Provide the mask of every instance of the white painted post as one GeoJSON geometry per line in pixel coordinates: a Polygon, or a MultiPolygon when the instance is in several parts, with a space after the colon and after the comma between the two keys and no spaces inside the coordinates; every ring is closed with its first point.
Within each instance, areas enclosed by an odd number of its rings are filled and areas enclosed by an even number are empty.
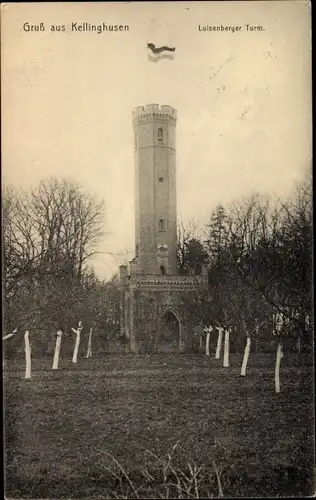
{"type": "Polygon", "coordinates": [[[216,327],[219,333],[218,334],[217,348],[216,351],[215,359],[220,359],[220,355],[222,343],[223,332],[224,328],[222,327],[216,327]]]}
{"type": "Polygon", "coordinates": [[[81,322],[78,323],[78,327],[77,329],[73,328],[71,328],[74,333],[76,333],[76,339],[73,356],[72,361],[73,363],[77,363],[78,353],[80,341],[80,336],[82,328],[82,326],[81,322]]]}
{"type": "Polygon", "coordinates": [[[54,356],[53,360],[53,364],[52,368],[53,370],[57,370],[58,369],[59,357],[61,344],[62,332],[63,331],[59,330],[57,332],[54,356]]]}
{"type": "Polygon", "coordinates": [[[91,349],[92,343],[92,328],[90,328],[88,344],[87,355],[86,353],[86,358],[92,357],[92,347],[91,349]]]}
{"type": "Polygon", "coordinates": [[[275,391],[276,393],[280,393],[280,362],[282,357],[283,357],[282,349],[282,345],[280,342],[278,343],[276,359],[275,372],[275,391]]]}
{"type": "Polygon", "coordinates": [[[246,374],[246,372],[248,360],[250,350],[251,340],[250,336],[247,337],[247,342],[245,347],[243,361],[241,371],[241,376],[245,376],[246,374]]]}
{"type": "Polygon", "coordinates": [[[31,350],[29,338],[29,331],[27,330],[26,329],[24,337],[25,343],[25,358],[26,364],[25,375],[25,379],[31,379],[31,350]]]}
{"type": "Polygon", "coordinates": [[[225,331],[224,350],[223,367],[229,367],[229,338],[230,330],[228,327],[225,331]]]}
{"type": "Polygon", "coordinates": [[[206,333],[207,333],[206,336],[206,355],[209,356],[210,354],[209,350],[210,334],[213,329],[211,325],[210,327],[205,329],[206,333]]]}

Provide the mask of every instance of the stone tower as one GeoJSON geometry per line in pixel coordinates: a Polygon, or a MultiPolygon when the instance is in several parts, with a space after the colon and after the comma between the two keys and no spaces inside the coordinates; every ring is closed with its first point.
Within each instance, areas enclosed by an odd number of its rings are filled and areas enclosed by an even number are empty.
{"type": "Polygon", "coordinates": [[[137,107],[133,114],[135,161],[135,239],[136,273],[141,274],[176,274],[177,270],[176,254],[177,250],[177,214],[176,183],[176,153],[175,144],[177,112],[170,106],[159,106],[155,104],[137,107]]]}
{"type": "Polygon", "coordinates": [[[189,313],[186,300],[196,289],[197,283],[201,283],[207,276],[204,269],[201,276],[179,276],[177,272],[177,204],[176,181],[176,133],[177,111],[170,106],[153,104],[137,107],[133,112],[135,185],[135,256],[128,266],[120,265],[120,285],[121,289],[120,312],[121,337],[125,339],[127,348],[130,352],[181,351],[191,348],[193,337],[193,323],[189,313]]]}

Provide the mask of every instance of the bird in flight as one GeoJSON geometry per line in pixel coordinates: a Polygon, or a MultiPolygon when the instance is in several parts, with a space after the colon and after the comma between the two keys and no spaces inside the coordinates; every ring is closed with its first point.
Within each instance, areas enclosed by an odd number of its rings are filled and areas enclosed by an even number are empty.
{"type": "Polygon", "coordinates": [[[155,48],[157,47],[152,43],[148,43],[147,46],[154,54],[159,54],[164,51],[175,52],[175,48],[173,47],[164,46],[155,48]]]}

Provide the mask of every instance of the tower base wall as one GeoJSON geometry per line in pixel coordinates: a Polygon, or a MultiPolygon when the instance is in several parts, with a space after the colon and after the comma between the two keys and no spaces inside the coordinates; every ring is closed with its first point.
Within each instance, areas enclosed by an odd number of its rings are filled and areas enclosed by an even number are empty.
{"type": "Polygon", "coordinates": [[[121,283],[121,332],[124,332],[129,352],[137,354],[160,352],[191,352],[196,349],[196,345],[198,341],[195,337],[195,330],[196,320],[188,307],[188,302],[196,288],[196,279],[185,276],[162,276],[134,275],[121,283]]]}

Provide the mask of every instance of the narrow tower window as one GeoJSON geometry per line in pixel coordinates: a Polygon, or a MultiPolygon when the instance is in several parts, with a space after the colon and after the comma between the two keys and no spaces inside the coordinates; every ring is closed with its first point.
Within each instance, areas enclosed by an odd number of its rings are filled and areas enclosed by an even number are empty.
{"type": "Polygon", "coordinates": [[[162,128],[158,128],[158,133],[157,138],[159,142],[162,142],[163,140],[163,130],[162,128]]]}
{"type": "Polygon", "coordinates": [[[135,148],[137,148],[137,134],[136,129],[134,133],[135,148]]]}
{"type": "Polygon", "coordinates": [[[164,219],[160,219],[158,223],[158,227],[159,231],[165,231],[165,223],[164,219]]]}

